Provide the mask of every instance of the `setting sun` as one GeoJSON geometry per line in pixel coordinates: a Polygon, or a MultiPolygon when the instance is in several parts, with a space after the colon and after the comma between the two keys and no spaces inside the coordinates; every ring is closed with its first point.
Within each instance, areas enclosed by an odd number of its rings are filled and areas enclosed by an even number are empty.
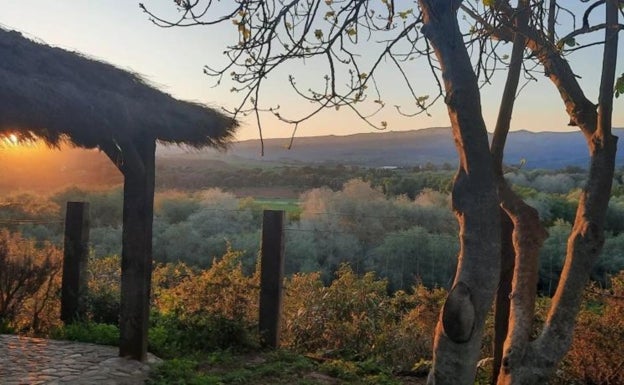
{"type": "Polygon", "coordinates": [[[20,141],[17,135],[12,133],[7,135],[0,136],[0,143],[3,143],[5,146],[10,147],[14,147],[20,145],[20,141]]]}
{"type": "Polygon", "coordinates": [[[17,151],[21,152],[27,149],[31,151],[36,150],[42,147],[45,147],[45,144],[41,141],[34,137],[22,137],[16,133],[6,133],[0,136],[0,149],[6,150],[17,151]]]}

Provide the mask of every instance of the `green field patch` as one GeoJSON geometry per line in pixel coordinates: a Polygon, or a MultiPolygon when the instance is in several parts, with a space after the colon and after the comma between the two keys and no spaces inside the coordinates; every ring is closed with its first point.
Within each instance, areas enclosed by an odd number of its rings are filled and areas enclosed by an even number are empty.
{"type": "Polygon", "coordinates": [[[253,201],[264,209],[273,210],[283,210],[290,213],[296,212],[299,213],[301,212],[301,208],[299,205],[299,199],[277,198],[273,199],[269,198],[255,198],[253,201]]]}

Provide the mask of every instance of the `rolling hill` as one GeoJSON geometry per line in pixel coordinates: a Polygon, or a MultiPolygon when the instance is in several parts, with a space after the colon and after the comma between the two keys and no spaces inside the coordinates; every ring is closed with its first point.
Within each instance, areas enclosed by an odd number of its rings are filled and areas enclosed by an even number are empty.
{"type": "MultiPolygon", "coordinates": [[[[251,140],[236,142],[226,154],[220,154],[214,151],[192,153],[188,155],[200,157],[204,154],[209,154],[222,160],[232,162],[256,161],[286,163],[326,163],[375,167],[393,166],[402,167],[411,167],[431,163],[437,165],[448,163],[453,165],[458,161],[450,129],[437,127],[419,130],[356,134],[345,136],[296,137],[292,149],[286,149],[290,139],[264,139],[264,156],[260,155],[261,146],[259,140],[251,140]]],[[[588,152],[584,137],[578,132],[533,132],[523,131],[510,132],[505,157],[505,164],[517,164],[525,160],[525,168],[537,168],[554,169],[570,166],[586,167],[588,163],[588,152]]],[[[170,148],[159,152],[161,157],[180,156],[184,151],[180,149],[170,148]]],[[[617,158],[618,167],[624,165],[624,153],[619,150],[617,158]]],[[[623,136],[624,128],[614,130],[616,135],[623,136]]]]}
{"type": "MultiPolygon", "coordinates": [[[[203,174],[211,170],[232,171],[233,178],[237,168],[271,167],[284,165],[329,164],[356,165],[362,167],[417,167],[429,164],[438,165],[448,164],[455,168],[457,157],[449,128],[431,128],[411,131],[370,133],[342,136],[296,137],[292,150],[285,149],[290,139],[265,139],[265,157],[260,156],[260,140],[237,141],[226,154],[214,150],[190,151],[183,148],[159,146],[157,154],[157,176],[166,176],[165,169],[176,174],[170,177],[171,187],[175,187],[178,178],[201,179],[203,174]]],[[[61,151],[47,149],[40,146],[35,148],[15,149],[0,147],[0,160],[4,166],[0,169],[0,193],[19,190],[49,191],[72,185],[101,188],[122,183],[123,178],[106,156],[96,150],[85,150],[64,146],[61,151]]],[[[583,138],[577,131],[564,133],[519,131],[510,133],[505,159],[506,164],[513,165],[525,160],[524,168],[558,169],[568,166],[586,167],[588,162],[587,148],[583,138]]],[[[616,160],[618,168],[624,166],[624,152],[619,151],[616,160]]],[[[624,128],[615,130],[616,135],[624,136],[624,128]]]]}

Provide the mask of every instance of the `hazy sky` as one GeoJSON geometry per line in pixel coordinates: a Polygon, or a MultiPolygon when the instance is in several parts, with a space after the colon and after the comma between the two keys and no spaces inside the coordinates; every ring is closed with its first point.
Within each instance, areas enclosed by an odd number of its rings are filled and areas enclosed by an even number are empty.
{"type": "MultiPolygon", "coordinates": [[[[224,106],[232,108],[237,104],[239,95],[230,93],[228,85],[212,88],[213,81],[202,73],[203,65],[222,63],[224,44],[237,41],[236,29],[231,26],[177,28],[163,29],[153,25],[139,8],[139,1],[123,0],[58,1],[44,0],[0,0],[0,24],[5,28],[18,30],[31,38],[39,39],[49,44],[80,52],[141,74],[153,84],[181,99],[194,100],[216,107],[224,106]]],[[[544,78],[527,86],[519,97],[512,124],[512,130],[525,129],[536,131],[545,130],[552,131],[571,130],[567,125],[568,119],[556,89],[544,78]]],[[[388,130],[403,130],[450,125],[443,102],[431,111],[432,117],[422,116],[408,118],[399,116],[391,105],[408,105],[410,101],[404,92],[399,91],[400,80],[391,72],[379,74],[385,86],[387,107],[372,120],[377,122],[388,121],[388,130]]],[[[298,135],[307,136],[333,134],[338,135],[375,131],[350,111],[327,111],[300,126],[298,135]]],[[[597,100],[600,65],[602,48],[580,52],[572,57],[572,67],[581,78],[581,83],[590,99],[597,100]]],[[[275,104],[280,104],[285,113],[299,111],[306,103],[296,99],[288,89],[287,79],[290,69],[286,68],[272,79],[264,100],[275,100],[275,104]]],[[[494,124],[504,77],[502,72],[494,84],[483,89],[482,100],[486,122],[491,132],[494,124]]],[[[288,137],[292,130],[267,114],[263,118],[265,137],[288,137]]],[[[422,95],[432,93],[431,77],[420,62],[411,67],[409,76],[422,82],[422,95]]],[[[174,12],[173,0],[143,0],[147,7],[164,14],[174,12]]],[[[258,138],[258,131],[254,119],[245,118],[237,139],[258,138]]],[[[624,126],[624,97],[615,100],[614,126],[624,126]]],[[[315,73],[314,68],[303,68],[303,76],[323,78],[321,73],[315,73]]],[[[624,59],[624,36],[620,36],[620,57],[624,59]]],[[[617,73],[624,73],[624,60],[620,60],[617,73]]]]}

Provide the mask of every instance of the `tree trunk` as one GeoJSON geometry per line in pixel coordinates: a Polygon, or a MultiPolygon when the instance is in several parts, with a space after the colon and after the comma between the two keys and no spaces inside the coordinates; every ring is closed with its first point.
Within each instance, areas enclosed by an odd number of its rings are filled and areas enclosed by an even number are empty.
{"type": "MultiPolygon", "coordinates": [[[[565,104],[572,124],[580,127],[587,140],[590,154],[590,168],[587,182],[581,194],[574,225],[568,241],[565,264],[543,332],[536,340],[529,342],[529,335],[510,335],[506,343],[503,370],[500,374],[498,385],[512,385],[546,383],[569,348],[575,322],[580,306],[584,288],[589,279],[589,275],[604,243],[604,225],[614,170],[617,138],[611,135],[611,124],[613,89],[617,51],[617,31],[618,5],[616,1],[608,0],[606,4],[607,24],[605,35],[605,45],[598,114],[593,105],[585,97],[567,63],[548,44],[546,39],[529,38],[529,45],[543,64],[549,76],[558,89],[565,104]]],[[[522,323],[522,318],[514,317],[512,309],[512,322],[522,323]]],[[[529,36],[539,36],[534,32],[529,36]]]]}
{"type": "Polygon", "coordinates": [[[460,1],[446,1],[420,0],[424,21],[423,32],[432,45],[441,67],[446,94],[445,99],[460,160],[459,169],[455,177],[452,194],[453,209],[460,225],[460,249],[458,265],[454,283],[443,308],[436,330],[434,345],[434,360],[428,383],[438,385],[450,384],[454,385],[473,384],[479,355],[485,318],[491,306],[499,276],[500,254],[500,219],[492,159],[489,150],[487,134],[481,112],[479,88],[458,26],[456,12],[460,1]]]}
{"type": "Polygon", "coordinates": [[[496,294],[494,310],[494,334],[493,347],[492,384],[496,384],[499,371],[502,365],[503,349],[509,326],[510,300],[511,289],[514,267],[514,261],[515,255],[512,238],[513,228],[513,223],[507,214],[501,209],[501,269],[499,278],[499,282],[496,294]]]}
{"type": "Polygon", "coordinates": [[[509,210],[509,199],[515,200],[519,199],[508,187],[504,179],[503,166],[503,158],[506,141],[508,135],[518,87],[526,41],[523,33],[517,33],[525,30],[528,22],[528,15],[529,7],[528,0],[520,0],[514,20],[515,31],[511,58],[492,141],[491,148],[494,169],[497,179],[499,198],[502,211],[501,269],[494,310],[494,326],[493,359],[491,384],[496,384],[501,367],[504,353],[504,346],[509,330],[509,317],[511,313],[511,298],[516,255],[523,253],[516,248],[523,245],[514,245],[514,239],[517,235],[518,230],[514,223],[524,216],[506,212],[505,207],[509,210]]]}
{"type": "MultiPolygon", "coordinates": [[[[510,360],[528,355],[529,343],[533,323],[539,268],[539,253],[547,234],[540,221],[537,211],[528,205],[509,188],[505,181],[501,179],[499,190],[502,207],[513,222],[513,241],[515,257],[512,284],[512,291],[509,295],[510,301],[510,309],[507,336],[504,345],[501,370],[497,375],[499,384],[504,381],[505,375],[509,370],[510,360]]],[[[542,383],[539,381],[531,383],[542,383]]]]}

